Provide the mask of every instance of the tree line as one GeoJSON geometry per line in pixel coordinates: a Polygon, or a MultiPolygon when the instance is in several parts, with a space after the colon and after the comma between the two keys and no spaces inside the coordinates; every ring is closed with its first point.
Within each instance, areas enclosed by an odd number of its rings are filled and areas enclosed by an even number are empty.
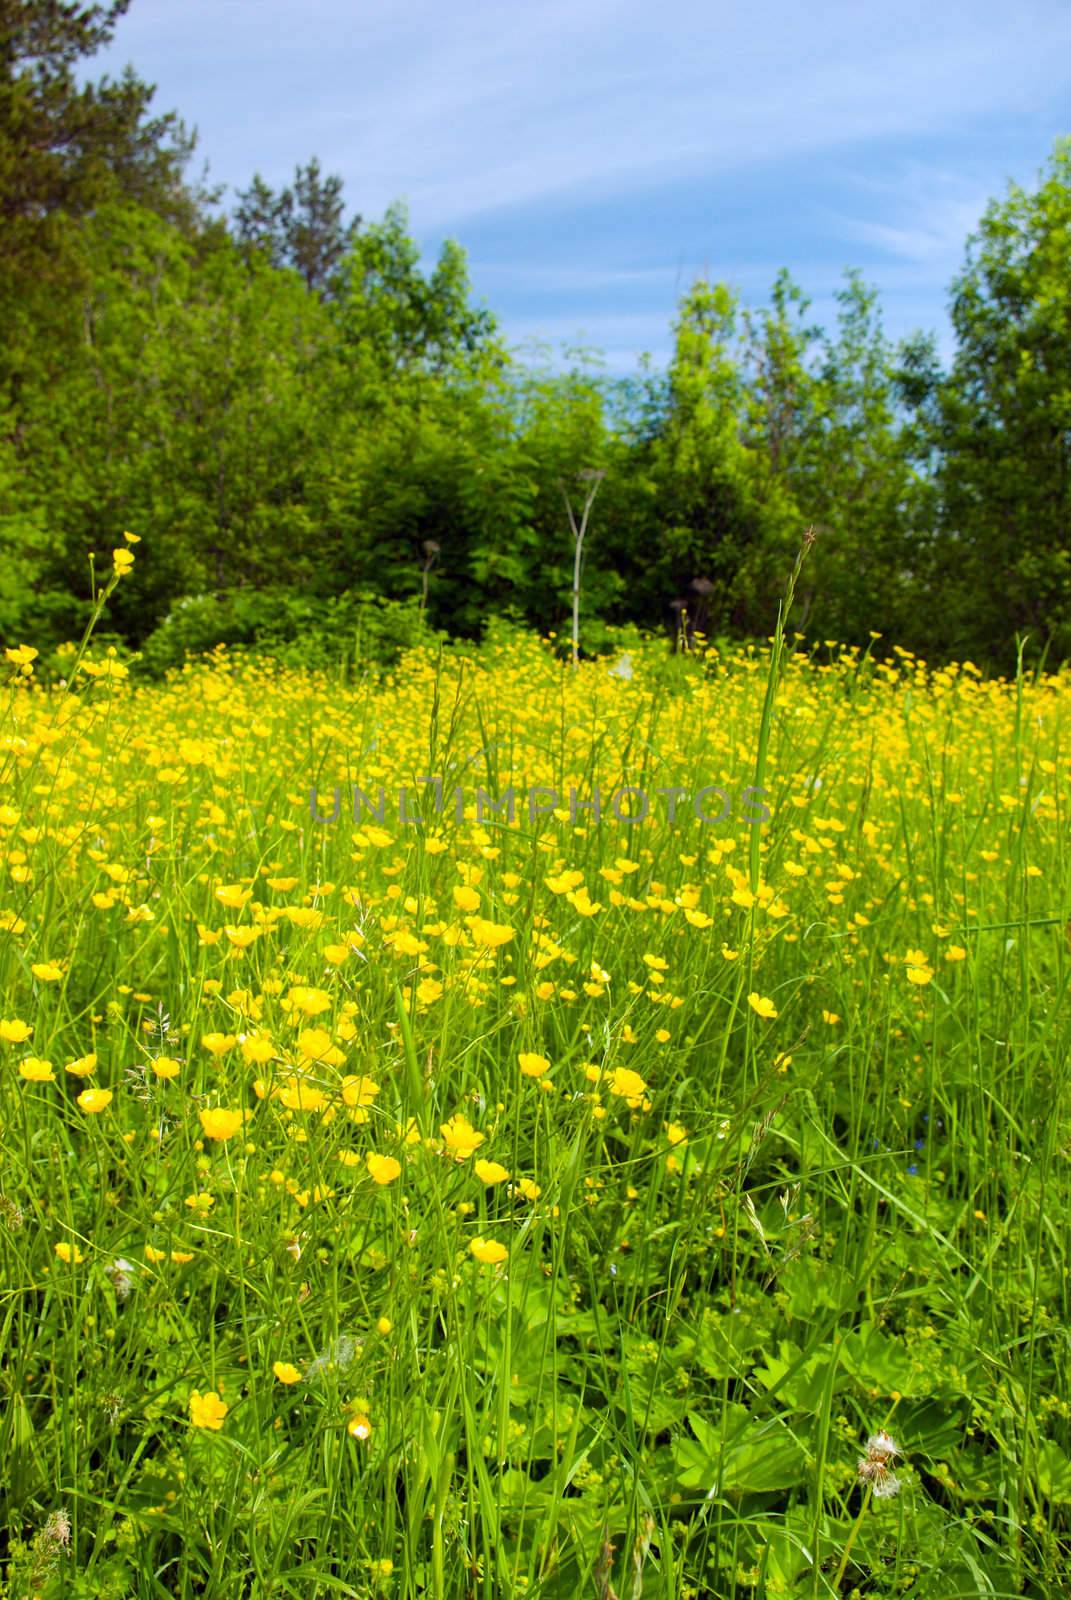
{"type": "Polygon", "coordinates": [[[237,636],[283,614],[352,620],[350,600],[406,606],[414,619],[472,636],[496,617],[569,634],[574,550],[568,511],[598,473],[581,586],[581,640],[589,647],[625,625],[683,635],[763,637],[804,527],[818,535],[793,618],[809,637],[867,644],[873,634],[932,658],[965,657],[1007,667],[1019,632],[1051,660],[1071,655],[1071,141],[1057,142],[1032,192],[1013,186],[987,209],[950,291],[955,353],[945,368],[930,334],[889,342],[875,292],[854,272],[845,276],[833,329],[814,324],[803,289],[782,271],[763,309],[746,308],[728,285],[699,279],[680,298],[669,366],[612,378],[584,351],[553,366],[518,359],[489,311],[473,302],[463,250],[451,241],[426,269],[399,205],[375,222],[347,216],[341,181],[310,160],[281,191],[256,176],[225,213],[219,192],[190,176],[195,143],[177,114],[154,114],[151,89],[129,68],[117,81],[81,82],[77,68],[109,41],[130,0],[105,5],[0,0],[0,637],[46,645],[78,635],[92,600],[93,576],[126,529],[143,536],[145,557],[115,594],[107,625],[150,658],[161,640],[237,636]]]}

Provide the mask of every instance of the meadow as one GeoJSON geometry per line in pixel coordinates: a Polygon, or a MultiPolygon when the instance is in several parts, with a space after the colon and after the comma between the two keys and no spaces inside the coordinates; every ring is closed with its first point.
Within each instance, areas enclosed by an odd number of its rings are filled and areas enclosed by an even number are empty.
{"type": "Polygon", "coordinates": [[[1066,1240],[1071,1189],[1067,815],[1071,680],[1067,671],[992,679],[967,662],[934,669],[904,650],[808,645],[779,630],[770,647],[669,654],[662,643],[570,667],[553,640],[503,632],[485,644],[410,651],[387,673],[313,671],[220,651],[152,684],[90,640],[70,652],[65,682],[42,683],[32,648],[8,648],[0,773],[0,1554],[3,1596],[430,1597],[681,1600],[685,1597],[1058,1596],[1071,1582],[1071,1427],[1066,1240]],[[621,820],[610,798],[626,787],[652,796],[646,820],[621,820]],[[694,797],[718,787],[731,799],[724,820],[700,820],[694,797]],[[748,787],[765,791],[766,818],[740,804],[748,787]],[[352,815],[354,785],[383,813],[352,815]]]}

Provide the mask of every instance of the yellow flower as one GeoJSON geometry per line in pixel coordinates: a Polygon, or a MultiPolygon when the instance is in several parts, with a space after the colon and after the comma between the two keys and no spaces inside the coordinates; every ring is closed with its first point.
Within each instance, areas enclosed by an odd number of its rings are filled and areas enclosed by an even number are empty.
{"type": "Polygon", "coordinates": [[[194,1389],[189,1396],[190,1422],[195,1427],[218,1431],[222,1429],[224,1419],[229,1408],[216,1392],[210,1390],[202,1394],[194,1389]]]}
{"type": "Polygon", "coordinates": [[[243,1125],[244,1115],[242,1111],[221,1108],[200,1109],[199,1117],[205,1136],[210,1139],[218,1141],[226,1141],[235,1135],[243,1125]]]}
{"type": "Polygon", "coordinates": [[[91,1088],[83,1091],[78,1095],[76,1102],[83,1112],[87,1114],[94,1114],[104,1111],[113,1100],[113,1091],[103,1088],[91,1088]]]}
{"type": "Polygon", "coordinates": [[[550,1060],[544,1056],[528,1052],[521,1052],[518,1057],[521,1072],[528,1077],[538,1078],[550,1069],[550,1060]]]}
{"type": "Polygon", "coordinates": [[[157,1248],[147,1243],[144,1248],[144,1253],[147,1260],[151,1263],[155,1264],[166,1259],[167,1252],[157,1248]]]}
{"type": "Polygon", "coordinates": [[[498,1264],[506,1260],[508,1256],[508,1250],[506,1246],[498,1241],[486,1240],[482,1237],[477,1237],[470,1242],[469,1250],[475,1258],[483,1264],[498,1264]]]}
{"type": "Polygon", "coordinates": [[[325,1103],[326,1094],[314,1084],[298,1076],[291,1076],[281,1084],[277,1091],[278,1099],[289,1110],[316,1111],[325,1103]]]}
{"type": "Polygon", "coordinates": [[[67,1242],[59,1242],[54,1245],[54,1252],[60,1260],[68,1264],[72,1262],[77,1265],[85,1259],[77,1244],[73,1245],[67,1242]]]}
{"type": "Polygon", "coordinates": [[[314,907],[308,906],[286,907],[284,913],[293,926],[306,930],[315,931],[321,927],[326,919],[323,913],[314,907]]]}
{"type": "Polygon", "coordinates": [[[59,981],[63,976],[63,969],[54,962],[47,961],[39,963],[34,963],[31,968],[32,973],[39,981],[46,982],[59,981]]]}
{"type": "Polygon", "coordinates": [[[776,1019],[778,1013],[771,999],[761,996],[756,992],[751,992],[748,996],[748,1003],[756,1014],[765,1019],[776,1019]]]}
{"type": "Polygon", "coordinates": [[[925,986],[933,980],[934,972],[927,966],[908,965],[906,969],[906,976],[909,982],[918,986],[925,986]]]}
{"type": "Polygon", "coordinates": [[[546,876],[544,881],[554,894],[563,895],[578,888],[583,882],[583,872],[574,870],[567,870],[559,874],[546,876]]]}
{"type": "Polygon", "coordinates": [[[231,1050],[237,1042],[234,1035],[211,1032],[201,1036],[201,1045],[211,1054],[218,1059],[231,1050]]]}
{"type": "Polygon", "coordinates": [[[343,1077],[341,1087],[343,1100],[347,1106],[359,1109],[371,1106],[380,1092],[380,1086],[366,1076],[351,1076],[343,1077]]]}
{"type": "Polygon", "coordinates": [[[520,1179],[516,1186],[518,1192],[526,1199],[533,1202],[538,1199],[541,1193],[541,1188],[537,1183],[530,1179],[520,1179]]]}
{"type": "Polygon", "coordinates": [[[0,1020],[0,1039],[10,1043],[23,1043],[30,1037],[33,1027],[20,1019],[12,1019],[8,1020],[0,1020]]]}
{"type": "Polygon", "coordinates": [[[453,888],[452,895],[455,906],[462,912],[476,912],[481,904],[481,895],[474,889],[467,886],[458,886],[453,888]]]}
{"type": "Polygon", "coordinates": [[[510,1175],[507,1169],[499,1163],[482,1159],[475,1161],[473,1169],[477,1177],[486,1185],[491,1186],[508,1180],[510,1175]]]}
{"type": "Polygon", "coordinates": [[[54,1081],[54,1074],[52,1065],[49,1061],[31,1056],[27,1058],[20,1064],[19,1069],[20,1074],[25,1080],[33,1082],[47,1082],[54,1081]]]}
{"type": "Polygon", "coordinates": [[[463,1115],[457,1113],[446,1123],[441,1125],[440,1130],[449,1151],[459,1159],[466,1159],[473,1154],[476,1149],[485,1142],[485,1136],[474,1129],[463,1115]]]}
{"type": "Polygon", "coordinates": [[[358,1412],[350,1420],[347,1426],[347,1430],[350,1436],[362,1441],[366,1440],[372,1432],[372,1428],[369,1418],[362,1412],[358,1412]]]}
{"type": "Polygon", "coordinates": [[[95,1071],[97,1063],[97,1057],[94,1052],[66,1064],[65,1070],[69,1073],[76,1076],[90,1076],[95,1071]]]}
{"type": "Polygon", "coordinates": [[[645,1081],[638,1073],[629,1069],[617,1067],[611,1072],[608,1085],[611,1095],[625,1099],[629,1107],[636,1108],[641,1104],[647,1088],[645,1081]]]}
{"type": "Polygon", "coordinates": [[[300,1382],[301,1376],[300,1369],[291,1363],[282,1361],[275,1361],[272,1369],[277,1381],[288,1385],[300,1382]]]}
{"type": "Polygon", "coordinates": [[[21,667],[29,665],[40,654],[36,648],[26,645],[20,645],[6,648],[5,655],[8,661],[17,666],[21,667]]]}
{"type": "Polygon", "coordinates": [[[240,909],[248,902],[252,895],[252,890],[244,887],[240,884],[222,885],[215,890],[215,898],[225,907],[232,909],[240,909]]]}
{"type": "Polygon", "coordinates": [[[288,1009],[293,1008],[310,1017],[318,1016],[330,1008],[332,1004],[331,995],[320,989],[297,984],[289,990],[285,1004],[288,1009]]]}
{"type": "Polygon", "coordinates": [[[376,1330],[380,1335],[385,1336],[389,1334],[392,1330],[393,1325],[390,1319],[385,1316],[381,1316],[376,1323],[376,1330]]]}
{"type": "Polygon", "coordinates": [[[301,1030],[298,1040],[298,1050],[304,1061],[321,1062],[334,1066],[340,1066],[345,1059],[344,1053],[333,1044],[330,1034],[323,1028],[311,1028],[301,1030]]]}
{"type": "Polygon", "coordinates": [[[474,916],[467,919],[474,941],[478,948],[485,949],[499,948],[512,940],[514,936],[514,929],[506,925],[498,925],[484,919],[474,916]]]}
{"type": "Polygon", "coordinates": [[[134,558],[128,548],[118,547],[112,550],[115,574],[121,576],[127,573],[133,568],[134,558]]]}
{"type": "Polygon", "coordinates": [[[402,1169],[400,1163],[396,1158],[374,1153],[369,1153],[366,1158],[366,1164],[369,1174],[378,1185],[385,1186],[394,1181],[400,1174],[402,1169]]]}
{"type": "Polygon", "coordinates": [[[950,945],[945,953],[945,960],[949,962],[959,962],[966,958],[967,953],[964,948],[957,945],[950,945]]]}
{"type": "Polygon", "coordinates": [[[247,1064],[265,1063],[273,1059],[276,1052],[274,1043],[270,1037],[262,1034],[250,1034],[242,1041],[241,1048],[243,1057],[247,1064]]]}
{"type": "Polygon", "coordinates": [[[152,1069],[155,1076],[165,1081],[174,1079],[180,1072],[180,1062],[173,1058],[162,1055],[152,1060],[152,1069]]]}

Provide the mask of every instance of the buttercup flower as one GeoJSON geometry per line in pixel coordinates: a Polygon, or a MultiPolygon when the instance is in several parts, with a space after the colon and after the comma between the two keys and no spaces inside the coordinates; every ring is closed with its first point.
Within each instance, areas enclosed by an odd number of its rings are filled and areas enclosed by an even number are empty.
{"type": "Polygon", "coordinates": [[[508,1256],[508,1248],[500,1242],[477,1237],[470,1242],[470,1251],[475,1258],[483,1264],[498,1264],[506,1260],[508,1256]]]}
{"type": "Polygon", "coordinates": [[[205,1136],[210,1139],[223,1142],[234,1136],[243,1125],[244,1117],[242,1111],[220,1108],[200,1109],[199,1117],[205,1136]]]}
{"type": "Polygon", "coordinates": [[[220,1431],[229,1408],[215,1391],[209,1390],[203,1394],[195,1390],[189,1396],[190,1421],[192,1426],[215,1431],[220,1431]]]}
{"type": "Polygon", "coordinates": [[[78,1095],[76,1103],[85,1114],[96,1114],[104,1111],[110,1104],[113,1098],[113,1092],[105,1088],[91,1088],[83,1091],[78,1095]]]}
{"type": "Polygon", "coordinates": [[[369,1174],[378,1185],[385,1186],[394,1181],[401,1173],[401,1163],[394,1157],[373,1153],[369,1153],[366,1159],[366,1164],[369,1174]]]}

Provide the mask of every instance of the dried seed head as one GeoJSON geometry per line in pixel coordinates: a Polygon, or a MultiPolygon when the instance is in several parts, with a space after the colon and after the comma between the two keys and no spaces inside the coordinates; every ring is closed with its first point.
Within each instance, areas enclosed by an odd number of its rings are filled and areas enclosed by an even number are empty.
{"type": "Polygon", "coordinates": [[[889,1498],[897,1494],[902,1484],[891,1468],[894,1458],[903,1453],[895,1441],[885,1430],[879,1430],[868,1438],[866,1446],[867,1454],[858,1461],[858,1474],[860,1481],[871,1487],[876,1498],[889,1498]]]}
{"type": "Polygon", "coordinates": [[[133,1274],[136,1269],[134,1264],[124,1258],[117,1258],[105,1270],[118,1299],[123,1301],[129,1296],[133,1283],[133,1274]]]}
{"type": "Polygon", "coordinates": [[[70,1541],[71,1525],[69,1516],[65,1508],[61,1508],[51,1513],[44,1526],[42,1533],[43,1538],[56,1545],[67,1546],[70,1541]]]}

